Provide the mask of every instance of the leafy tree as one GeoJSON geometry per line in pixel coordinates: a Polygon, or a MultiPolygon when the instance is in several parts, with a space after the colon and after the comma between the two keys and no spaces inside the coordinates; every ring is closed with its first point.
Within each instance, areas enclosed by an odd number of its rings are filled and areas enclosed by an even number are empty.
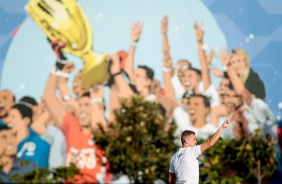
{"type": "Polygon", "coordinates": [[[117,173],[121,172],[129,176],[131,182],[140,183],[151,183],[157,179],[167,180],[168,176],[169,162],[170,158],[176,150],[177,146],[174,142],[174,134],[176,127],[175,123],[173,121],[168,131],[164,131],[166,120],[160,112],[158,104],[144,101],[141,96],[134,96],[128,100],[125,99],[121,101],[122,105],[120,109],[115,111],[115,122],[111,122],[107,131],[105,131],[100,125],[98,130],[94,131],[94,140],[99,146],[105,149],[106,155],[111,164],[111,166],[113,173],[117,173]]]}

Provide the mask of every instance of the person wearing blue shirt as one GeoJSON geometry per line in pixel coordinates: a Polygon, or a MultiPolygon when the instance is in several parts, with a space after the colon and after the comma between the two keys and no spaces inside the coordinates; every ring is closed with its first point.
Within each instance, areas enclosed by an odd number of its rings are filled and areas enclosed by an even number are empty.
{"type": "Polygon", "coordinates": [[[15,181],[24,174],[30,173],[31,172],[38,168],[38,165],[34,162],[29,162],[26,164],[24,164],[24,160],[21,158],[17,158],[16,155],[17,149],[16,136],[17,132],[12,130],[12,128],[6,124],[0,124],[0,177],[0,183],[4,183],[17,182],[15,181]]]}
{"type": "Polygon", "coordinates": [[[31,125],[31,129],[35,132],[45,141],[50,145],[50,151],[48,165],[49,163],[49,169],[57,168],[58,167],[65,166],[66,164],[66,143],[65,138],[63,133],[59,128],[54,125],[49,124],[50,122],[50,115],[48,110],[46,110],[45,106],[42,102],[38,104],[34,97],[28,96],[24,96],[19,100],[19,104],[22,104],[31,108],[33,113],[33,118],[32,116],[33,121],[31,125]]]}
{"type": "Polygon", "coordinates": [[[18,148],[17,157],[26,159],[27,160],[36,162],[41,168],[48,169],[48,162],[50,149],[50,145],[45,141],[35,132],[33,130],[30,126],[30,125],[32,121],[32,116],[33,114],[31,108],[23,104],[15,104],[9,112],[7,120],[7,123],[13,127],[13,129],[17,131],[17,140],[18,148]]]}

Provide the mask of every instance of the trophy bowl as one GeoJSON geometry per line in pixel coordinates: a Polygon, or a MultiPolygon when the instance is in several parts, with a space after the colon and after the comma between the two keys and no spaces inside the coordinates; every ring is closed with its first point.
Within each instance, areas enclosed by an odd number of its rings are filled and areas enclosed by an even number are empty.
{"type": "Polygon", "coordinates": [[[61,41],[66,43],[66,46],[61,51],[80,57],[84,65],[82,72],[83,76],[82,81],[82,85],[84,89],[88,89],[95,83],[99,83],[103,84],[105,82],[109,79],[107,55],[103,53],[95,53],[92,49],[92,30],[90,24],[85,15],[82,9],[78,3],[74,0],[29,0],[25,8],[28,13],[40,28],[46,35],[50,40],[60,39],[61,41]]]}

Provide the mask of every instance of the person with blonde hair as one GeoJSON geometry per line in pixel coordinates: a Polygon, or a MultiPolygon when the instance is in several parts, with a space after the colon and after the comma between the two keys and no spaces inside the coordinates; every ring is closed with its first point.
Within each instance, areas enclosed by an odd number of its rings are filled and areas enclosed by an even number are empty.
{"type": "MultiPolygon", "coordinates": [[[[231,66],[235,72],[239,77],[243,83],[246,89],[247,89],[257,98],[261,98],[259,99],[265,100],[266,93],[265,92],[265,87],[263,82],[260,78],[260,77],[250,66],[250,59],[246,51],[245,52],[242,48],[238,48],[233,50],[232,51],[230,55],[229,55],[227,51],[222,49],[218,54],[218,56],[221,62],[224,66],[231,66]]],[[[228,75],[227,72],[221,72],[217,70],[218,71],[213,73],[217,76],[223,77],[224,75],[228,75]]],[[[213,71],[216,70],[215,68],[213,71]]]]}

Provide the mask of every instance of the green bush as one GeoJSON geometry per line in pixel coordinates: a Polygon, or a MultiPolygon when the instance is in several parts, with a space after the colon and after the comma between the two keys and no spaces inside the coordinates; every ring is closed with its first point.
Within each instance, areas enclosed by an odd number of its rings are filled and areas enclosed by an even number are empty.
{"type": "Polygon", "coordinates": [[[174,142],[174,134],[176,127],[174,122],[171,123],[171,128],[167,131],[164,130],[166,120],[162,115],[156,103],[144,101],[141,96],[134,96],[130,99],[121,101],[122,105],[121,109],[115,111],[116,121],[110,123],[108,131],[106,131],[100,126],[99,130],[94,131],[94,139],[97,144],[106,151],[106,155],[111,164],[113,174],[114,173],[122,173],[128,175],[131,181],[137,183],[153,183],[154,180],[161,179],[167,182],[168,176],[169,162],[170,158],[176,150],[177,148],[174,142]]]}
{"type": "MultiPolygon", "coordinates": [[[[260,183],[264,180],[265,181],[269,181],[277,174],[278,170],[278,166],[277,162],[275,158],[275,151],[274,146],[275,142],[272,140],[266,140],[262,134],[259,128],[255,133],[248,138],[241,139],[227,140],[220,140],[211,148],[205,151],[203,155],[200,160],[200,177],[201,183],[216,183],[214,184],[223,183],[221,184],[230,183],[253,183],[257,182],[260,183]]],[[[203,142],[203,140],[200,140],[199,143],[203,142]]]]}

